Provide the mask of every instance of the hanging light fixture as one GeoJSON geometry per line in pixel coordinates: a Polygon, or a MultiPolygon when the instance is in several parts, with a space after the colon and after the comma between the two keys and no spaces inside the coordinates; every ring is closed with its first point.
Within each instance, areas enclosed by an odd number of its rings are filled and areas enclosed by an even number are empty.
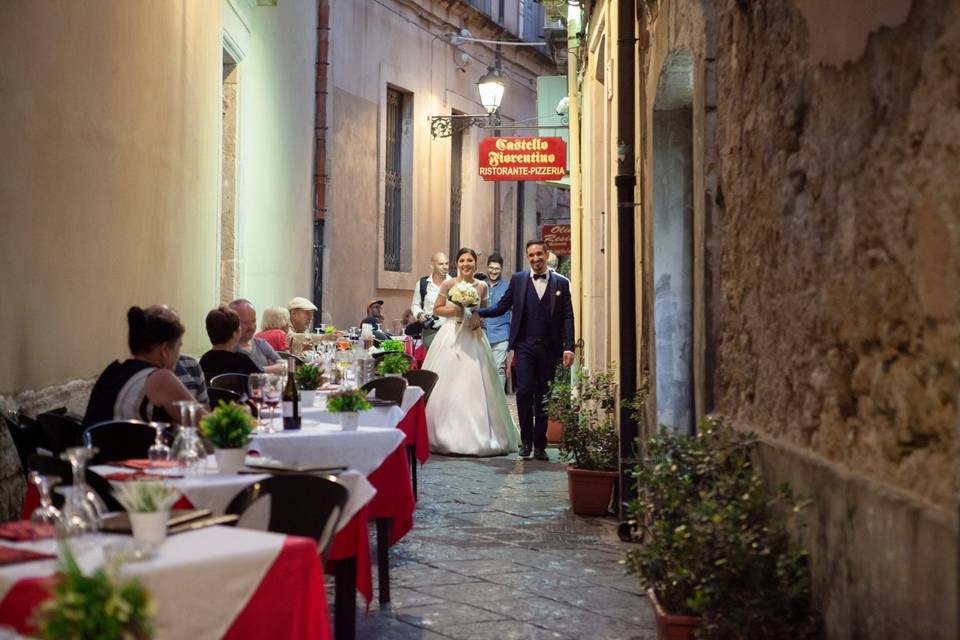
{"type": "Polygon", "coordinates": [[[492,115],[497,112],[500,107],[505,88],[502,77],[498,71],[493,67],[488,67],[488,71],[477,82],[481,103],[488,113],[492,115]]]}

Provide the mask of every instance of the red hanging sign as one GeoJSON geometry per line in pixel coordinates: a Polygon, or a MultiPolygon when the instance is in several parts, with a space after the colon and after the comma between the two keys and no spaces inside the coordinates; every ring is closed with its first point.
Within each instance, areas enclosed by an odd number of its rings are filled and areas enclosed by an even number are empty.
{"type": "Polygon", "coordinates": [[[479,145],[479,176],[488,181],[503,180],[559,180],[567,174],[566,161],[567,157],[566,144],[561,137],[489,137],[482,140],[479,145]]]}
{"type": "Polygon", "coordinates": [[[571,255],[571,225],[567,224],[552,224],[550,225],[543,225],[541,238],[546,242],[549,250],[558,255],[571,255]]]}

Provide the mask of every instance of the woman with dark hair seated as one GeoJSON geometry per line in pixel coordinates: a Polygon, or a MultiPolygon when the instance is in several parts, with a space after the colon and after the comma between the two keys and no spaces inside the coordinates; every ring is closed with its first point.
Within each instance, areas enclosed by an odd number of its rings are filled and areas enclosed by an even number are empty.
{"type": "Polygon", "coordinates": [[[83,421],[85,427],[104,421],[129,419],[169,421],[176,413],[174,402],[194,399],[174,373],[185,329],[174,310],[164,305],[154,305],[144,309],[134,306],[127,311],[129,349],[132,357],[123,362],[115,361],[107,366],[94,385],[83,421]]]}
{"type": "Polygon", "coordinates": [[[237,373],[244,374],[259,373],[263,371],[247,354],[234,352],[240,337],[240,318],[236,311],[226,305],[208,312],[205,322],[207,334],[212,344],[212,349],[205,353],[200,359],[200,365],[203,370],[208,386],[213,377],[226,373],[237,373]]]}

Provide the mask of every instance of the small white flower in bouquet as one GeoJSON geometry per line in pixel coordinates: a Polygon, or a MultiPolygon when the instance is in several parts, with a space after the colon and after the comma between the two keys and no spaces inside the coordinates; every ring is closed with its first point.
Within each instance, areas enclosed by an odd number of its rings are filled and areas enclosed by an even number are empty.
{"type": "Polygon", "coordinates": [[[466,310],[467,309],[479,306],[480,302],[480,298],[474,285],[466,282],[459,282],[450,289],[447,297],[450,302],[466,310]]]}

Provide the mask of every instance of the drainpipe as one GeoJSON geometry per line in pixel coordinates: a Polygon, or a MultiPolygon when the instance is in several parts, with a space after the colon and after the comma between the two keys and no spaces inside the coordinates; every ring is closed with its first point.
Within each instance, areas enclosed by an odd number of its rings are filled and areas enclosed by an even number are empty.
{"type": "Polygon", "coordinates": [[[580,146],[580,121],[579,52],[580,42],[579,33],[582,28],[582,19],[581,8],[572,6],[568,14],[567,25],[568,54],[567,61],[568,95],[568,132],[570,163],[570,209],[571,231],[571,292],[575,321],[575,335],[581,337],[582,315],[582,245],[581,240],[582,218],[582,192],[581,188],[582,174],[580,146]]]}
{"type": "Polygon", "coordinates": [[[636,182],[635,167],[635,70],[636,34],[635,6],[633,0],[621,0],[617,4],[617,172],[615,183],[617,196],[618,246],[618,312],[620,336],[619,347],[619,385],[620,485],[618,511],[621,520],[625,517],[624,504],[631,494],[630,468],[634,465],[636,456],[634,442],[637,436],[637,426],[626,403],[635,395],[637,386],[636,275],[634,194],[636,182]]]}
{"type": "Polygon", "coordinates": [[[330,0],[318,0],[317,50],[316,57],[314,177],[314,202],[313,213],[314,239],[312,260],[313,268],[313,301],[321,311],[315,319],[315,323],[322,323],[323,299],[323,253],[325,229],[325,219],[327,211],[327,188],[329,177],[327,170],[327,136],[329,129],[327,121],[328,78],[330,69],[329,52],[330,22],[330,0]]]}

